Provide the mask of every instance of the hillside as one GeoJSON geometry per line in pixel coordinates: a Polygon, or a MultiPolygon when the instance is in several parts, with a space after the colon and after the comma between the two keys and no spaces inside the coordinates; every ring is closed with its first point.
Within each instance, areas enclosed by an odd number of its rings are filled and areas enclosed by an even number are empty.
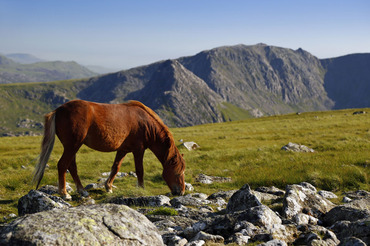
{"type": "MultiPolygon", "coordinates": [[[[16,127],[20,121],[27,119],[40,123],[42,122],[42,115],[66,101],[77,98],[104,103],[119,103],[131,100],[139,100],[156,111],[167,125],[178,127],[272,115],[301,112],[348,108],[360,108],[369,107],[370,81],[369,67],[370,54],[356,54],[336,58],[320,60],[308,52],[301,49],[295,50],[261,44],[248,46],[242,45],[221,47],[201,52],[195,55],[172,60],[161,61],[151,64],[87,79],[46,83],[18,84],[0,87],[3,113],[0,117],[1,127],[0,134],[9,133],[17,134],[27,131],[40,132],[39,129],[16,127]],[[19,111],[14,110],[14,104],[23,109],[19,111]],[[25,111],[24,115],[19,113],[25,111]]],[[[13,62],[2,58],[2,63],[12,66],[13,62]]]]}
{"type": "Polygon", "coordinates": [[[14,83],[33,82],[43,82],[59,80],[74,79],[84,78],[91,77],[97,75],[97,74],[82,66],[75,62],[63,62],[59,61],[47,62],[39,62],[27,64],[27,63],[24,64],[18,63],[4,56],[0,56],[0,84],[14,83]]]}

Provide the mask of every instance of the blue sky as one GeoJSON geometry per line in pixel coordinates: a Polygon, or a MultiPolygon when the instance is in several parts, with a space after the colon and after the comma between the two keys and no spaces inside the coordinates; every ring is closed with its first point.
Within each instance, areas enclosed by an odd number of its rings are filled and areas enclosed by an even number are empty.
{"type": "Polygon", "coordinates": [[[98,65],[112,68],[125,69],[166,59],[192,55],[204,50],[226,45],[244,44],[249,45],[260,43],[294,49],[301,48],[320,58],[334,57],[352,53],[370,53],[370,0],[358,0],[347,1],[315,0],[306,1],[296,0],[223,0],[151,0],[61,0],[0,0],[0,53],[28,53],[47,60],[75,61],[84,65],[98,65]]]}

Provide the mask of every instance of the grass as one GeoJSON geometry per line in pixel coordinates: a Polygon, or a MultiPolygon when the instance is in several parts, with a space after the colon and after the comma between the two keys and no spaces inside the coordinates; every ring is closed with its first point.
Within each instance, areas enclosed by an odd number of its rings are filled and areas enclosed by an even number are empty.
{"type": "MultiPolygon", "coordinates": [[[[370,114],[352,115],[355,110],[337,110],[339,111],[317,112],[268,117],[182,128],[171,129],[181,153],[185,153],[186,167],[186,182],[193,184],[195,191],[209,194],[221,190],[238,189],[247,183],[253,188],[273,185],[284,189],[286,185],[306,181],[321,189],[333,191],[339,194],[344,191],[362,189],[369,190],[370,138],[370,114]],[[207,185],[196,183],[195,179],[199,173],[216,176],[231,177],[232,183],[218,183],[207,185]],[[292,153],[280,149],[289,142],[303,144],[314,149],[316,153],[292,153]],[[180,145],[179,139],[197,142],[201,147],[194,151],[188,151],[180,145]]],[[[39,155],[41,137],[0,137],[0,167],[1,171],[0,186],[0,221],[4,221],[3,217],[11,213],[17,214],[17,200],[35,187],[30,184],[34,165],[32,161],[39,155]]],[[[99,189],[90,191],[91,196],[99,203],[113,196],[137,196],[167,194],[169,189],[161,178],[162,166],[149,149],[144,155],[145,189],[138,188],[136,179],[132,177],[115,179],[113,194],[108,194],[99,189]]],[[[84,185],[97,181],[103,172],[109,172],[115,153],[101,153],[83,146],[77,155],[79,174],[84,185]]],[[[57,185],[57,162],[63,151],[60,143],[57,140],[41,185],[49,184],[57,185]]],[[[121,170],[123,172],[135,171],[132,153],[125,157],[121,170]]],[[[67,174],[67,182],[73,184],[72,178],[67,174]]],[[[78,206],[78,200],[72,203],[78,206]]]]}

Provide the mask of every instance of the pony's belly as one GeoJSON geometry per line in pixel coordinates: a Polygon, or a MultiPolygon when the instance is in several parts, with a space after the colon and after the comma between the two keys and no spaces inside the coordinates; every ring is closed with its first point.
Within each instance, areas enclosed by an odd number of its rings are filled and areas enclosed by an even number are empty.
{"type": "Polygon", "coordinates": [[[118,139],[110,138],[99,138],[93,137],[95,138],[87,137],[84,142],[84,144],[93,149],[96,150],[104,152],[108,152],[115,151],[121,146],[122,142],[117,138],[118,139]]]}

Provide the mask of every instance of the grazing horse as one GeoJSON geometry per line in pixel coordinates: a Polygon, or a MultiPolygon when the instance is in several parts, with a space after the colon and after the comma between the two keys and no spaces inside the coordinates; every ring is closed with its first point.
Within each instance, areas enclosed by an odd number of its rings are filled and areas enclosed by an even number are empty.
{"type": "Polygon", "coordinates": [[[107,104],[97,103],[80,100],[73,100],[62,105],[53,111],[45,115],[45,125],[40,157],[34,172],[33,182],[37,182],[36,190],[43,176],[45,168],[53,148],[56,134],[64,147],[64,151],[58,163],[59,192],[63,199],[70,200],[71,196],[67,193],[65,177],[68,169],[76,185],[78,192],[83,196],[88,196],[82,185],[77,173],[76,154],[83,144],[95,150],[106,152],[117,151],[109,177],[105,183],[106,192],[112,192],[112,184],[126,154],[132,152],[134,156],[135,166],[139,186],[144,187],[143,177],[144,173],[143,166],[144,151],[149,148],[162,164],[163,168],[162,176],[169,187],[173,195],[183,195],[185,188],[184,175],[185,163],[175,144],[173,137],[168,128],[154,111],[137,101],[119,104],[107,104]]]}

